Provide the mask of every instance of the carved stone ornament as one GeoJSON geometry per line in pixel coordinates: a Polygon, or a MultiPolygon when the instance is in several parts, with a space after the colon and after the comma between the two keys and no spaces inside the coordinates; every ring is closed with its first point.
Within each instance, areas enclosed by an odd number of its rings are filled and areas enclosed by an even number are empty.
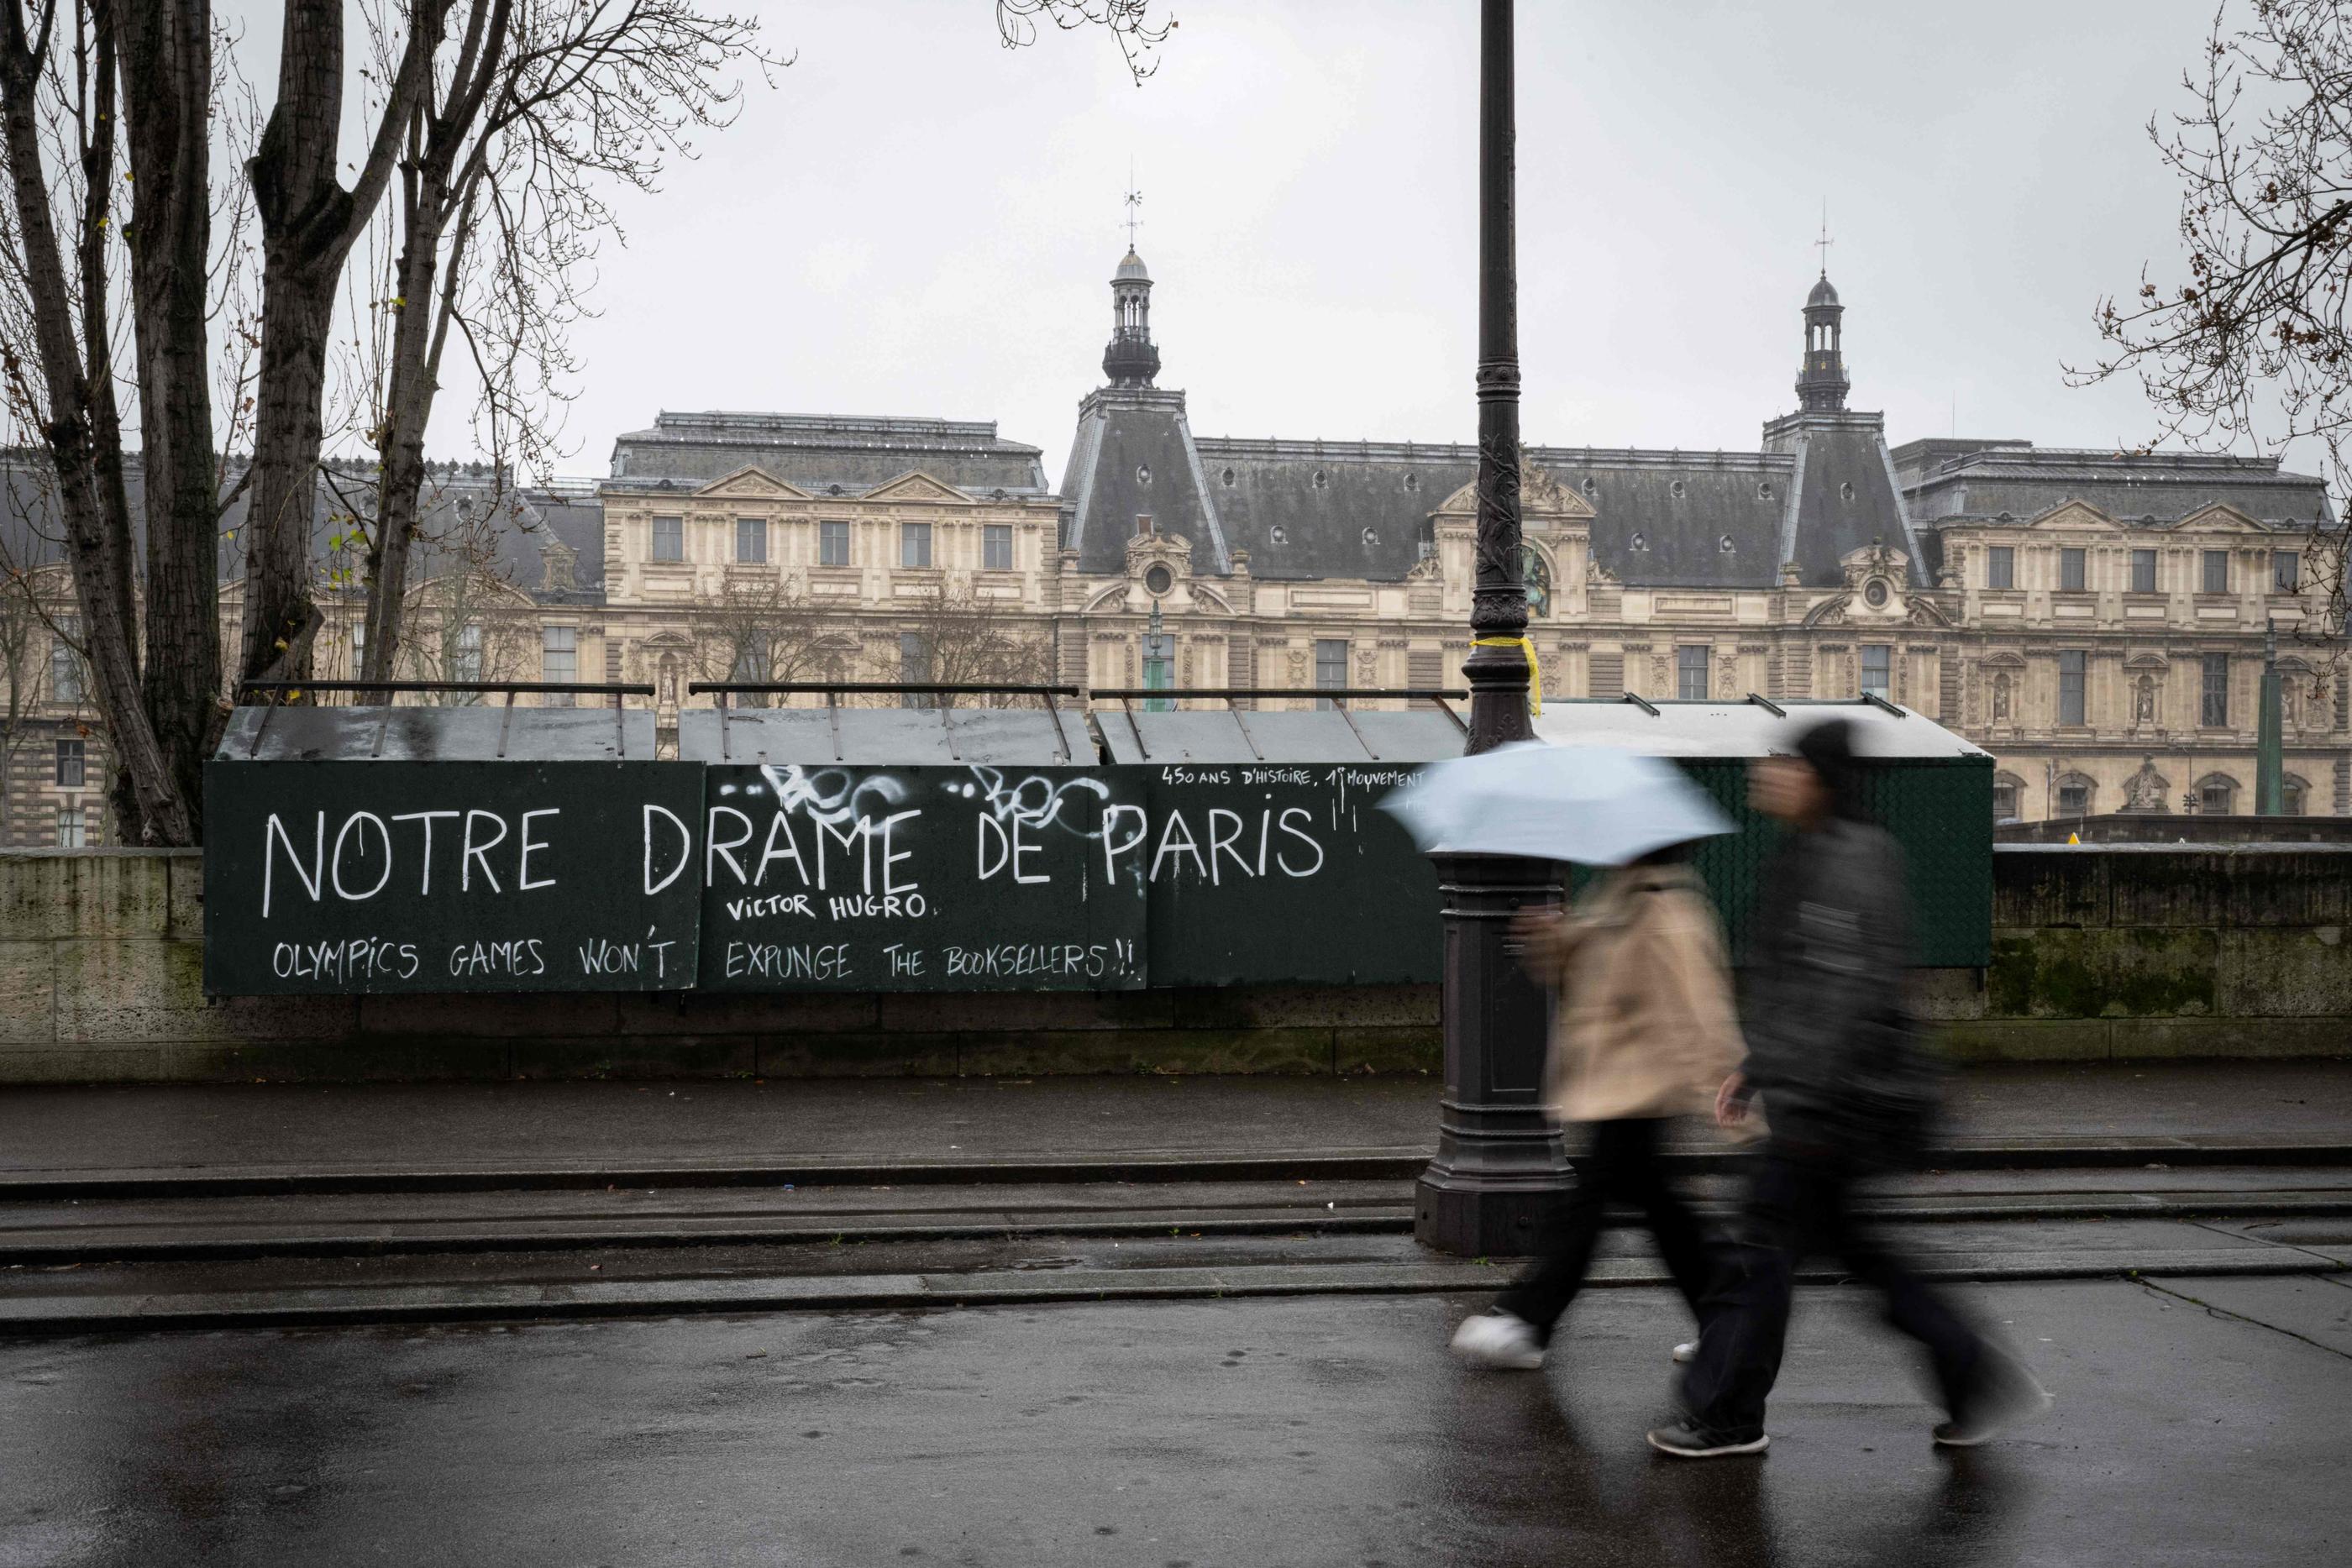
{"type": "Polygon", "coordinates": [[[2126,782],[2124,788],[2125,810],[2135,812],[2162,813],[2169,811],[2169,786],[2164,777],[2154,768],[2152,756],[2144,756],[2142,765],[2126,782]]]}
{"type": "Polygon", "coordinates": [[[1846,609],[1851,595],[1842,594],[1822,602],[1804,616],[1802,624],[1809,627],[1844,624],[1847,619],[1846,609]]]}

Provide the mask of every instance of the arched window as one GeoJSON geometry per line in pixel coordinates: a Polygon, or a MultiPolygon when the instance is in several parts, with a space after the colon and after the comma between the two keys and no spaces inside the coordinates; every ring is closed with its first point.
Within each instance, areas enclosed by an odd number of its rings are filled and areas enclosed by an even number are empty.
{"type": "Polygon", "coordinates": [[[2086,776],[2076,772],[2060,777],[2056,783],[2055,806],[2056,814],[2062,818],[2072,819],[2086,817],[2091,814],[2096,789],[2095,782],[2086,776]]]}
{"type": "Polygon", "coordinates": [[[2283,780],[2281,805],[2281,815],[2301,817],[2305,814],[2308,797],[2308,786],[2305,780],[2294,775],[2286,775],[2283,780]]]}
{"type": "Polygon", "coordinates": [[[2019,821],[2022,794],[2022,780],[2014,775],[2004,772],[1996,775],[1992,786],[1993,819],[1997,824],[2019,821]]]}
{"type": "Polygon", "coordinates": [[[2234,813],[2239,789],[2237,782],[2226,774],[2216,773],[2206,776],[2196,786],[2197,813],[2206,815],[2227,816],[2234,813]]]}

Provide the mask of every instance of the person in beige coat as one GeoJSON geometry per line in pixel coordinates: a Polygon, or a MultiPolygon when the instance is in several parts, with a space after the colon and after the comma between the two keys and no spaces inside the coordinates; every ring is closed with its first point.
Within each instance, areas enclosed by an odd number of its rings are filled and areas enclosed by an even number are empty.
{"type": "Polygon", "coordinates": [[[1589,1153],[1578,1162],[1578,1181],[1548,1219],[1538,1260],[1487,1312],[1465,1320],[1453,1342],[1456,1353],[1484,1365],[1521,1369],[1539,1367],[1553,1330],[1586,1278],[1607,1203],[1621,1203],[1642,1212],[1678,1290],[1702,1322],[1727,1254],[1666,1177],[1660,1155],[1673,1118],[1712,1114],[1717,1093],[1743,1056],[1724,942],[1713,909],[1679,845],[1602,874],[1569,914],[1555,908],[1523,911],[1513,927],[1527,967],[1556,992],[1547,1086],[1547,1106],[1556,1120],[1589,1130],[1589,1153]]]}

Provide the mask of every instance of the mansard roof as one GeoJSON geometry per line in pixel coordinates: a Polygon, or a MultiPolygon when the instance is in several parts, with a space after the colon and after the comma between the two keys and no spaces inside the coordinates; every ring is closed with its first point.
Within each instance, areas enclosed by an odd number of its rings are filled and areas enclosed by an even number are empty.
{"type": "Polygon", "coordinates": [[[1040,449],[1002,438],[993,421],[719,412],[661,412],[651,427],[621,434],[614,443],[610,487],[625,489],[669,487],[688,490],[751,466],[810,494],[860,495],[917,469],[972,496],[1044,497],[1048,493],[1040,449]]]}
{"type": "MultiPolygon", "coordinates": [[[[595,604],[604,601],[604,528],[593,481],[560,480],[543,486],[517,486],[478,465],[437,465],[425,482],[420,500],[420,539],[411,564],[412,580],[424,582],[460,566],[483,568],[544,604],[595,604]],[[572,589],[545,590],[545,559],[551,544],[572,556],[572,589]]],[[[65,559],[61,522],[55,505],[54,481],[44,455],[0,457],[0,487],[5,487],[5,515],[0,515],[0,562],[28,570],[65,559]]],[[[330,563],[331,540],[348,531],[348,516],[373,511],[373,464],[331,464],[319,478],[312,531],[312,552],[322,572],[330,563]]],[[[244,533],[248,497],[240,495],[222,517],[217,571],[223,584],[242,580],[246,570],[244,533]]],[[[144,557],[143,466],[136,454],[127,455],[125,475],[136,549],[144,557]]]]}
{"type": "Polygon", "coordinates": [[[1192,543],[1194,572],[1219,576],[1232,570],[1228,544],[1220,516],[1224,495],[1209,479],[1189,426],[1181,391],[1122,384],[1090,393],[1083,402],[1062,489],[1064,504],[1062,546],[1077,552],[1079,570],[1098,575],[1124,571],[1126,543],[1137,531],[1137,517],[1149,513],[1155,532],[1181,535],[1192,543]]]}
{"type": "Polygon", "coordinates": [[[2170,527],[2215,504],[2228,507],[2273,528],[2308,529],[2315,521],[2334,521],[2323,479],[2284,470],[2277,456],[2168,452],[2143,454],[2037,447],[2028,441],[1940,438],[1908,443],[1892,454],[1914,514],[1927,528],[1959,520],[2023,519],[2046,513],[2066,500],[2081,501],[2127,525],[2170,527]]]}
{"type": "MultiPolygon", "coordinates": [[[[1192,437],[1179,392],[1109,388],[1086,400],[1065,483],[1065,545],[1077,550],[1082,572],[1118,573],[1139,513],[1150,513],[1155,529],[1192,539],[1200,572],[1228,572],[1232,551],[1246,549],[1253,576],[1279,580],[1355,579],[1402,580],[1421,558],[1433,512],[1476,475],[1476,448],[1454,444],[1192,437]]],[[[1912,540],[1877,433],[1876,415],[1807,416],[1805,439],[1780,450],[1738,452],[1529,446],[1525,459],[1586,499],[1596,514],[1590,526],[1593,560],[1622,581],[1640,586],[1774,586],[1783,561],[1797,559],[1809,582],[1841,583],[1843,555],[1879,538],[1901,552],[1912,540]]]]}

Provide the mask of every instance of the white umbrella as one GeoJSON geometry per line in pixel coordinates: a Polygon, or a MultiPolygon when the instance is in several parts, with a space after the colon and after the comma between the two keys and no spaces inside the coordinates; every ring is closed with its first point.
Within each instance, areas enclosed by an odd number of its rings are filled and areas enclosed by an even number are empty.
{"type": "Polygon", "coordinates": [[[1624,864],[1665,846],[1734,831],[1736,826],[1701,789],[1675,766],[1654,756],[1612,747],[1558,746],[1534,741],[1512,744],[1481,755],[1431,763],[1379,803],[1402,822],[1424,852],[1486,852],[1607,865],[1624,864]]]}

